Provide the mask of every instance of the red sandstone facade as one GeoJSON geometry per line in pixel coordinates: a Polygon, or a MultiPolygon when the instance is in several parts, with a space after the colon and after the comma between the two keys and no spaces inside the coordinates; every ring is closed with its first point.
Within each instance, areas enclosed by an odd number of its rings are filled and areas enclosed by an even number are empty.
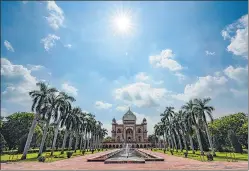
{"type": "Polygon", "coordinates": [[[110,142],[106,142],[102,145],[107,148],[122,148],[123,144],[125,143],[129,143],[132,147],[133,148],[146,148],[151,146],[152,145],[148,142],[147,133],[147,122],[145,118],[143,119],[142,123],[138,124],[136,124],[136,117],[134,113],[129,109],[124,115],[122,119],[123,123],[124,124],[119,124],[117,123],[115,118],[113,118],[112,123],[112,141],[110,142]]]}

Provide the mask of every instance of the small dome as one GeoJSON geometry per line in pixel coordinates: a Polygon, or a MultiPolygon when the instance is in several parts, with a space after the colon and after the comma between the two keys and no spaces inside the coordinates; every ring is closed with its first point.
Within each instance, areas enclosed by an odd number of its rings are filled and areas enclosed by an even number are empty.
{"type": "Polygon", "coordinates": [[[146,122],[147,121],[145,117],[143,120],[143,122],[146,122]]]}
{"type": "Polygon", "coordinates": [[[116,123],[116,119],[114,117],[112,121],[114,123],[116,123]]]}
{"type": "Polygon", "coordinates": [[[129,107],[129,110],[125,113],[123,117],[123,121],[136,121],[136,117],[130,109],[129,107]]]}

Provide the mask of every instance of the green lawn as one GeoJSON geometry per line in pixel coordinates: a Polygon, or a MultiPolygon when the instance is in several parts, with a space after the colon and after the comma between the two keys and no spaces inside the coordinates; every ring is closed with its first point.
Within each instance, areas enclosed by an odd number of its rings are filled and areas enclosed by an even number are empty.
{"type": "MultiPolygon", "coordinates": [[[[228,158],[230,162],[232,158],[231,158],[229,153],[223,152],[216,152],[216,156],[213,161],[228,161],[226,155],[228,155],[228,158]]],[[[242,154],[238,153],[234,153],[235,155],[235,159],[239,161],[248,161],[248,153],[244,153],[242,154]]],[[[201,161],[202,160],[200,156],[200,151],[196,151],[194,155],[192,152],[193,151],[188,151],[188,158],[197,160],[201,161]]],[[[185,151],[184,149],[181,153],[179,149],[178,152],[174,151],[173,155],[175,156],[184,157],[184,153],[185,151]]],[[[157,149],[159,150],[156,150],[156,152],[158,152],[165,153],[163,152],[165,151],[157,149]]],[[[172,154],[168,151],[166,151],[166,154],[170,155],[172,154]]],[[[204,158],[204,161],[207,161],[206,155],[204,158]]],[[[153,151],[155,151],[154,149],[153,151]]]]}
{"type": "MultiPolygon", "coordinates": [[[[67,159],[67,150],[66,152],[65,150],[63,155],[60,155],[61,152],[60,151],[56,151],[55,153],[54,151],[54,155],[55,157],[50,159],[46,162],[48,162],[52,161],[51,162],[60,160],[67,159]]],[[[18,154],[18,158],[19,160],[16,162],[21,161],[27,162],[32,161],[38,161],[37,157],[38,153],[28,153],[27,156],[26,160],[20,160],[21,156],[22,156],[22,154],[18,154]]],[[[10,155],[6,154],[5,155],[1,155],[1,162],[7,162],[9,159],[10,155]]],[[[71,158],[77,156],[83,156],[81,152],[79,151],[81,150],[77,150],[75,154],[74,152],[71,158]]],[[[85,155],[92,154],[89,150],[88,152],[85,152],[85,155]]],[[[46,153],[51,153],[49,152],[45,152],[41,154],[43,155],[41,156],[46,156],[46,153]]],[[[95,153],[99,152],[97,151],[93,152],[95,153]]],[[[16,157],[15,155],[14,160],[16,157]]],[[[100,152],[102,152],[101,150],[100,152]]]]}

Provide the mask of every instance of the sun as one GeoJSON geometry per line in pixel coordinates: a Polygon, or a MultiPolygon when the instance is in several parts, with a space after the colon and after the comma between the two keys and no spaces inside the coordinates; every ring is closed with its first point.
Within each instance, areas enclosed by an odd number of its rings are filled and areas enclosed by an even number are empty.
{"type": "Polygon", "coordinates": [[[115,18],[115,22],[114,20],[117,30],[121,32],[128,32],[131,27],[131,22],[129,17],[124,15],[122,16],[116,16],[115,18]]]}
{"type": "Polygon", "coordinates": [[[130,10],[125,11],[123,10],[118,10],[112,15],[112,19],[111,21],[113,29],[115,34],[127,34],[131,32],[133,28],[132,17],[130,10]]]}

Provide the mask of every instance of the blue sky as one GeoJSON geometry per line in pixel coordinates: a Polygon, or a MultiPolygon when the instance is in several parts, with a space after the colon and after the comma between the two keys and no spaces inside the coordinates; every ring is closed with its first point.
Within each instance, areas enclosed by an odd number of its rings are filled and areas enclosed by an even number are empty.
{"type": "Polygon", "coordinates": [[[196,97],[212,97],[211,103],[215,108],[213,115],[217,117],[237,112],[248,112],[248,19],[247,2],[112,2],[51,2],[3,2],[1,12],[2,29],[1,46],[1,93],[2,97],[1,108],[1,114],[5,116],[18,111],[30,111],[31,100],[27,92],[36,88],[35,83],[42,80],[59,89],[73,95],[77,100],[74,105],[79,106],[84,110],[94,113],[97,119],[103,122],[105,127],[110,129],[111,118],[115,117],[120,122],[129,105],[137,116],[139,123],[145,116],[148,120],[149,130],[151,134],[153,125],[159,121],[159,115],[167,105],[173,106],[178,110],[188,99],[196,97]],[[131,27],[125,35],[117,26],[113,19],[118,17],[121,12],[129,21],[131,27]]]}

